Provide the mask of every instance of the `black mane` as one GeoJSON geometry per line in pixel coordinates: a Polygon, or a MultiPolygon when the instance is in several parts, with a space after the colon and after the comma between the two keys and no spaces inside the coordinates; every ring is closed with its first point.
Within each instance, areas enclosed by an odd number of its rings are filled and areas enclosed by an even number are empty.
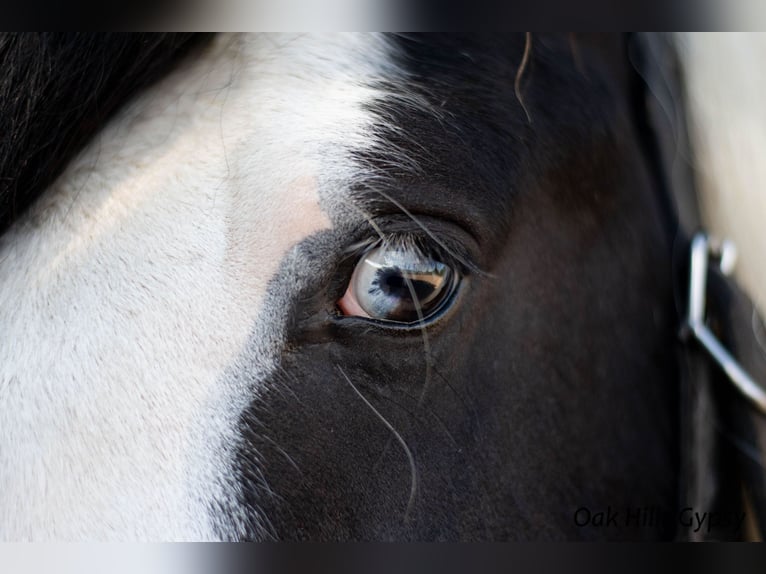
{"type": "Polygon", "coordinates": [[[191,48],[207,37],[191,34],[164,34],[0,33],[0,173],[0,235],[4,232],[53,181],[73,157],[99,131],[114,112],[139,90],[159,78],[191,48]]]}

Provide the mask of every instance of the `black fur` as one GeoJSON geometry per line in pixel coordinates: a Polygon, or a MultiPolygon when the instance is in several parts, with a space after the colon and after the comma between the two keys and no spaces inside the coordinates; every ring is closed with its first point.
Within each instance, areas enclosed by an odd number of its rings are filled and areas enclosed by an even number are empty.
{"type": "Polygon", "coordinates": [[[3,33],[0,37],[0,234],[49,186],[73,157],[103,126],[113,113],[136,93],[167,73],[168,69],[195,45],[205,41],[205,35],[178,34],[3,33]]]}
{"type": "MultiPolygon", "coordinates": [[[[426,359],[420,331],[394,330],[359,319],[335,317],[326,309],[340,293],[322,289],[322,274],[313,275],[318,293],[302,290],[290,304],[292,320],[280,367],[242,417],[243,443],[234,469],[241,482],[240,503],[252,522],[228,530],[249,539],[374,540],[643,539],[672,538],[672,528],[579,528],[572,517],[579,506],[598,509],[655,506],[672,513],[678,501],[678,409],[669,233],[663,227],[655,180],[643,154],[632,110],[633,75],[621,36],[535,36],[520,92],[533,123],[529,122],[514,87],[526,44],[523,35],[425,35],[395,37],[399,65],[410,73],[403,90],[416,92],[442,113],[441,117],[404,106],[396,98],[375,104],[383,145],[357,158],[387,177],[384,191],[442,236],[454,236],[466,247],[468,262],[492,275],[471,272],[451,313],[428,329],[432,374],[425,391],[426,359]],[[405,450],[360,394],[399,432],[415,460],[419,486],[410,504],[411,468],[405,450]],[[400,167],[401,153],[418,161],[420,172],[400,167]]],[[[419,229],[398,207],[373,192],[383,184],[377,179],[358,190],[383,230],[419,234],[419,229]]],[[[338,241],[317,235],[301,246],[341,277],[345,269],[332,259],[338,241]]],[[[284,293],[287,274],[274,279],[272,293],[284,293]]]]}

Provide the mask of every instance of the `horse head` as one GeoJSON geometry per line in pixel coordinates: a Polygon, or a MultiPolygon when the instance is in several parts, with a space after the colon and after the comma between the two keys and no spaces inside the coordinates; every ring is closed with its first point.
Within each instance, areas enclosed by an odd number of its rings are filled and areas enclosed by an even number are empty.
{"type": "MultiPolygon", "coordinates": [[[[54,141],[49,147],[22,150],[42,175],[28,186],[39,191],[0,239],[0,516],[0,535],[6,539],[363,539],[367,540],[669,538],[677,533],[669,522],[646,525],[647,512],[677,512],[684,462],[683,388],[679,383],[679,248],[684,249],[652,108],[639,43],[620,35],[456,35],[221,36],[188,46],[172,38],[120,48],[114,69],[105,69],[103,53],[115,39],[103,38],[97,48],[74,37],[60,42],[91,76],[107,80],[72,86],[74,76],[55,79],[72,91],[27,128],[54,141]],[[113,116],[72,117],[69,107],[78,90],[88,90],[87,102],[110,102],[113,116]],[[71,151],[74,132],[85,148],[65,163],[54,152],[71,151]]],[[[16,82],[33,94],[39,85],[24,76],[16,82]]]]}

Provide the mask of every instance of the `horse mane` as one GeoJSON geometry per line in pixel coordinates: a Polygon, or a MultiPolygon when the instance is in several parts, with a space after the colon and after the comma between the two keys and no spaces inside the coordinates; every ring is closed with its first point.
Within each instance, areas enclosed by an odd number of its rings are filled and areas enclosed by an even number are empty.
{"type": "Polygon", "coordinates": [[[175,34],[3,33],[0,37],[0,173],[0,235],[4,232],[59,175],[70,161],[104,125],[116,110],[140,90],[161,77],[194,46],[204,41],[207,35],[175,34]]]}

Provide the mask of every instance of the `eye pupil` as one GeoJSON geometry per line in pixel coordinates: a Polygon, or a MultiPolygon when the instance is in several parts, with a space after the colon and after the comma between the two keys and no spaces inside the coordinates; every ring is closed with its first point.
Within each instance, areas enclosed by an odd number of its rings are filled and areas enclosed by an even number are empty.
{"type": "Polygon", "coordinates": [[[372,295],[379,291],[386,295],[390,295],[401,296],[406,288],[406,284],[399,270],[394,268],[378,269],[376,273],[375,278],[372,283],[372,288],[368,291],[372,295]]]}
{"type": "Polygon", "coordinates": [[[381,291],[387,295],[393,295],[402,296],[404,292],[407,288],[406,283],[399,269],[394,268],[389,270],[378,270],[376,277],[377,284],[381,291]]]}

